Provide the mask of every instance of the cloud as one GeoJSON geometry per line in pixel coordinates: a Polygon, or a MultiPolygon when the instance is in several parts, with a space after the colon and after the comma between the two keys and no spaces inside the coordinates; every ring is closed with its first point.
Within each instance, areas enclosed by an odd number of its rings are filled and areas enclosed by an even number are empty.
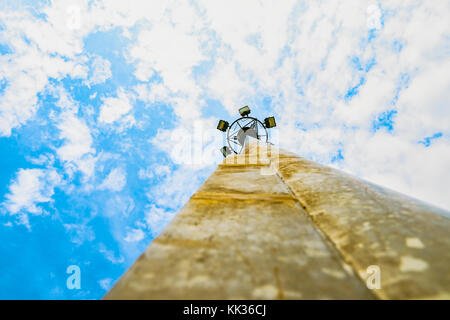
{"type": "Polygon", "coordinates": [[[76,171],[81,171],[84,175],[85,182],[93,176],[97,160],[95,157],[96,150],[92,147],[93,141],[90,128],[83,119],[76,116],[78,109],[71,99],[67,95],[63,89],[57,103],[64,109],[58,117],[56,126],[59,130],[59,136],[64,142],[60,147],[56,149],[56,153],[60,160],[64,163],[66,171],[71,178],[76,171]]]}
{"type": "Polygon", "coordinates": [[[134,89],[138,96],[136,97],[140,100],[153,103],[158,102],[165,102],[169,101],[170,95],[170,91],[163,83],[153,82],[148,85],[142,84],[137,85],[134,89]]]}
{"type": "Polygon", "coordinates": [[[116,257],[115,253],[113,250],[109,250],[103,243],[100,243],[98,247],[99,252],[102,253],[105,258],[109,261],[114,264],[119,264],[124,262],[125,260],[125,258],[123,256],[119,255],[119,257],[116,257]]]}
{"type": "MultiPolygon", "coordinates": [[[[103,99],[103,104],[101,107],[100,113],[98,121],[103,123],[110,124],[122,118],[126,114],[132,110],[132,105],[131,105],[129,96],[122,89],[117,92],[117,97],[111,97],[103,99]]],[[[134,121],[129,118],[125,118],[124,120],[129,122],[130,121],[134,121]]]]}
{"type": "Polygon", "coordinates": [[[276,112],[282,147],[328,165],[339,154],[344,156],[334,165],[361,177],[447,208],[450,204],[447,196],[449,189],[436,180],[437,171],[444,175],[450,170],[446,160],[449,153],[448,126],[450,114],[445,106],[448,101],[450,77],[448,71],[448,26],[445,22],[450,7],[442,2],[436,7],[423,2],[414,7],[395,1],[377,6],[377,11],[367,3],[358,1],[341,3],[327,1],[319,3],[284,3],[272,13],[270,5],[253,3],[236,10],[232,1],[225,6],[203,2],[204,14],[220,40],[220,47],[230,48],[225,56],[216,55],[216,62],[207,80],[210,91],[221,100],[230,113],[240,101],[250,100],[256,94],[273,96],[271,106],[276,112]],[[374,131],[374,120],[387,111],[395,111],[390,134],[374,131]],[[433,148],[424,148],[416,143],[441,131],[442,136],[433,148]],[[345,96],[355,87],[352,98],[345,96]],[[256,37],[257,43],[249,41],[250,37],[256,37]],[[274,33],[265,29],[266,26],[278,32],[274,33]],[[239,14],[246,15],[246,19],[239,19],[239,14]],[[419,163],[428,164],[420,168],[419,163]]]}
{"type": "Polygon", "coordinates": [[[172,162],[176,164],[199,170],[218,164],[222,159],[217,147],[223,142],[222,136],[218,134],[216,127],[217,119],[211,118],[206,119],[197,119],[193,121],[181,124],[172,129],[168,129],[158,130],[157,135],[149,141],[159,149],[164,151],[169,155],[172,162]]]}
{"type": "MultiPolygon", "coordinates": [[[[390,134],[409,146],[403,149],[402,160],[411,157],[416,143],[442,131],[441,148],[445,151],[448,140],[449,113],[445,111],[449,92],[448,28],[445,22],[449,7],[444,1],[432,6],[424,2],[413,6],[397,1],[376,5],[358,1],[343,3],[328,1],[317,3],[304,3],[292,1],[266,3],[230,1],[225,5],[202,1],[195,6],[183,2],[167,5],[135,1],[125,4],[119,1],[90,3],[82,0],[74,9],[71,1],[62,1],[43,8],[46,19],[37,20],[30,14],[4,14],[6,43],[12,48],[16,63],[7,63],[2,75],[7,84],[1,105],[0,128],[4,136],[31,118],[37,109],[35,93],[43,89],[49,76],[59,78],[66,75],[85,78],[92,83],[102,83],[111,76],[111,62],[96,55],[91,62],[91,77],[86,67],[88,58],[83,55],[83,37],[97,29],[105,30],[121,27],[130,40],[125,56],[136,67],[134,74],[139,82],[134,88],[139,100],[152,103],[163,102],[173,108],[178,123],[174,130],[160,130],[155,142],[190,131],[193,127],[185,123],[208,117],[206,97],[217,99],[231,115],[242,102],[258,102],[258,96],[272,96],[270,109],[275,111],[284,147],[318,161],[329,164],[338,153],[343,155],[337,166],[366,178],[382,175],[383,169],[376,175],[366,170],[366,164],[348,159],[354,148],[365,148],[358,136],[374,139],[374,121],[385,112],[396,111],[390,134]],[[193,70],[207,62],[209,66],[198,78],[193,70]],[[14,111],[17,105],[26,105],[25,112],[14,111]],[[31,61],[45,61],[39,69],[31,61]],[[55,39],[46,40],[44,34],[54,34],[55,39]]],[[[116,97],[104,98],[98,118],[100,124],[117,124],[119,132],[135,125],[131,95],[119,88],[116,97]]],[[[66,138],[67,144],[57,152],[62,160],[74,162],[88,174],[95,170],[95,159],[88,138],[82,143],[66,138]]],[[[426,162],[433,162],[439,148],[431,146],[421,151],[426,162]]],[[[394,165],[373,155],[369,160],[377,167],[386,166],[395,173],[394,165]]],[[[157,146],[171,155],[172,161],[180,158],[163,143],[157,142],[157,146]]],[[[418,194],[423,187],[418,186],[401,187],[400,191],[418,194]]],[[[442,192],[432,202],[448,207],[449,203],[442,192]]],[[[421,179],[431,186],[430,175],[422,175],[421,179]]],[[[406,181],[407,177],[398,173],[398,179],[406,181]]]]}
{"type": "Polygon", "coordinates": [[[289,30],[289,23],[294,5],[294,1],[270,2],[247,1],[243,3],[238,1],[230,1],[220,4],[207,1],[200,1],[205,20],[218,40],[216,47],[215,65],[211,71],[210,77],[206,80],[208,88],[213,95],[222,101],[224,106],[230,114],[234,114],[238,106],[244,105],[261,91],[270,94],[279,88],[281,74],[275,70],[280,55],[288,40],[289,30]],[[247,40],[252,37],[258,39],[258,46],[247,40]]]}
{"type": "Polygon", "coordinates": [[[141,99],[152,101],[165,98],[164,103],[170,103],[176,116],[182,121],[188,121],[201,116],[200,88],[192,78],[192,68],[198,65],[207,58],[201,50],[201,41],[199,35],[203,27],[203,22],[193,6],[183,2],[170,4],[163,12],[151,25],[143,25],[138,32],[137,39],[129,48],[128,60],[136,65],[135,75],[138,80],[148,82],[156,73],[162,80],[160,85],[152,84],[150,92],[142,85],[137,86],[135,90],[139,93],[141,99]]]}
{"type": "Polygon", "coordinates": [[[72,243],[74,243],[79,245],[85,242],[86,241],[92,241],[95,239],[95,235],[94,231],[92,227],[81,224],[64,224],[64,227],[70,235],[72,243]]]}
{"type": "Polygon", "coordinates": [[[112,288],[113,280],[112,278],[106,278],[104,279],[98,281],[98,282],[100,286],[103,290],[107,291],[112,288]]]}
{"type": "Polygon", "coordinates": [[[87,85],[94,85],[103,83],[112,76],[111,68],[111,64],[110,61],[99,56],[98,56],[93,59],[91,67],[91,74],[86,82],[87,85]]]}
{"type": "Polygon", "coordinates": [[[128,231],[126,237],[123,239],[127,242],[138,242],[142,240],[145,236],[145,234],[143,230],[139,229],[131,229],[131,231],[128,231]]]}
{"type": "Polygon", "coordinates": [[[103,190],[108,190],[118,192],[122,190],[126,184],[126,174],[124,170],[120,168],[114,168],[105,179],[99,186],[98,189],[103,190]]]}
{"type": "Polygon", "coordinates": [[[450,206],[445,196],[450,190],[446,182],[450,177],[450,144],[448,140],[434,140],[429,147],[403,139],[399,136],[394,136],[384,131],[378,131],[373,135],[360,135],[354,139],[354,145],[347,146],[344,152],[345,161],[342,166],[346,171],[362,176],[370,181],[404,193],[427,202],[436,204],[445,208],[450,206]]]}
{"type": "Polygon", "coordinates": [[[153,24],[150,28],[143,28],[138,34],[136,43],[130,48],[129,55],[130,60],[137,63],[136,76],[138,80],[145,81],[150,79],[155,71],[161,74],[165,84],[173,91],[179,91],[191,93],[195,90],[195,86],[191,79],[191,68],[199,63],[204,57],[200,49],[198,39],[194,32],[200,28],[201,20],[195,21],[197,15],[194,9],[189,5],[179,3],[172,6],[168,12],[159,19],[158,23],[153,24]]]}
{"type": "Polygon", "coordinates": [[[57,150],[57,154],[62,161],[79,161],[84,155],[96,152],[91,146],[93,141],[90,132],[89,128],[84,121],[78,118],[72,112],[68,112],[61,115],[61,120],[57,126],[60,130],[60,138],[65,140],[64,145],[57,150]]]}
{"type": "Polygon", "coordinates": [[[17,174],[16,178],[11,184],[9,188],[9,192],[6,196],[6,200],[2,204],[8,211],[12,215],[19,215],[20,222],[30,228],[28,217],[28,213],[35,215],[40,215],[46,212],[39,206],[39,204],[51,202],[55,187],[59,185],[62,181],[61,176],[53,169],[20,169],[17,174]]]}
{"type": "MultiPolygon", "coordinates": [[[[175,128],[160,130],[152,143],[168,154],[173,162],[180,165],[193,162],[193,149],[199,141],[191,138],[193,119],[203,119],[208,113],[201,116],[202,96],[217,99],[230,114],[234,114],[238,106],[252,103],[261,109],[261,100],[256,96],[271,96],[270,110],[275,113],[279,126],[282,147],[314,160],[340,168],[370,180],[448,208],[450,203],[445,194],[432,187],[435,183],[430,172],[418,171],[410,159],[420,150],[422,159],[430,164],[446,156],[437,151],[416,146],[417,142],[442,131],[441,152],[447,152],[449,114],[445,105],[449,99],[448,48],[448,27],[445,22],[449,7],[442,1],[436,7],[423,2],[413,6],[397,1],[376,5],[359,1],[342,3],[331,1],[302,3],[293,1],[277,2],[250,2],[229,1],[225,5],[200,0],[195,12],[189,11],[182,23],[178,23],[169,9],[159,21],[142,27],[135,45],[131,45],[129,60],[137,65],[136,76],[142,81],[151,82],[156,73],[163,81],[137,85],[135,89],[138,99],[152,103],[159,101],[169,102],[179,120],[175,128]],[[397,170],[398,163],[389,160],[388,144],[398,140],[405,145],[398,156],[403,169],[397,170]],[[387,125],[379,126],[375,122],[386,113],[396,114],[387,125]],[[197,77],[192,69],[208,60],[211,65],[197,77]],[[186,56],[178,57],[179,51],[169,48],[176,42],[186,47],[186,56]],[[369,144],[371,158],[354,156],[354,150],[365,150],[369,144]],[[391,134],[380,139],[377,130],[389,128],[391,134]],[[412,182],[409,177],[414,174],[427,183],[412,182]],[[379,145],[365,142],[383,140],[379,145]],[[163,36],[171,39],[161,44],[163,36]],[[170,66],[169,61],[180,61],[170,66]],[[180,77],[175,81],[174,73],[180,77]]],[[[437,171],[449,171],[443,162],[437,171]]]]}
{"type": "Polygon", "coordinates": [[[138,178],[142,180],[155,178],[158,179],[163,178],[171,173],[171,169],[172,168],[167,165],[161,165],[157,164],[152,166],[145,169],[141,168],[138,172],[138,178]]]}
{"type": "Polygon", "coordinates": [[[154,205],[150,205],[148,209],[145,212],[145,218],[144,218],[146,225],[150,231],[151,235],[155,237],[159,234],[170,221],[175,216],[176,212],[168,210],[165,210],[154,205]]]}
{"type": "Polygon", "coordinates": [[[49,154],[40,154],[39,157],[35,158],[31,157],[27,157],[27,160],[31,163],[37,165],[46,165],[51,166],[54,164],[55,158],[53,155],[54,154],[47,153],[49,154]]]}
{"type": "Polygon", "coordinates": [[[0,11],[0,19],[2,23],[2,30],[0,30],[0,37],[5,45],[10,49],[8,55],[0,55],[0,63],[2,67],[0,73],[0,78],[6,79],[7,85],[3,93],[0,97],[0,136],[9,136],[14,128],[18,128],[32,118],[38,109],[38,101],[37,94],[43,90],[47,84],[49,78],[60,79],[70,75],[73,79],[86,77],[86,70],[83,66],[83,60],[74,54],[81,51],[81,39],[74,41],[68,38],[69,34],[63,31],[68,28],[60,28],[45,21],[34,17],[30,12],[23,8],[18,10],[11,10],[0,11]]]}

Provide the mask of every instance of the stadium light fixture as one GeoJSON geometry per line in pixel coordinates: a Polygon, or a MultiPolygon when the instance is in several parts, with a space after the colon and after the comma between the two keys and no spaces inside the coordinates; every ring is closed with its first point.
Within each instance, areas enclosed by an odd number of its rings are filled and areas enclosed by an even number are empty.
{"type": "Polygon", "coordinates": [[[272,128],[276,126],[275,118],[273,117],[274,116],[270,117],[264,119],[264,124],[266,128],[272,128]]]}
{"type": "Polygon", "coordinates": [[[242,117],[248,116],[249,113],[250,115],[250,111],[251,112],[249,107],[247,106],[245,106],[241,108],[240,107],[239,112],[242,117]]]}
{"type": "Polygon", "coordinates": [[[218,124],[217,129],[221,131],[226,132],[227,128],[228,130],[229,124],[227,121],[222,120],[220,120],[218,124]]]}
{"type": "Polygon", "coordinates": [[[226,157],[230,154],[232,153],[230,149],[228,148],[230,147],[225,146],[220,149],[220,150],[224,157],[226,157]]]}

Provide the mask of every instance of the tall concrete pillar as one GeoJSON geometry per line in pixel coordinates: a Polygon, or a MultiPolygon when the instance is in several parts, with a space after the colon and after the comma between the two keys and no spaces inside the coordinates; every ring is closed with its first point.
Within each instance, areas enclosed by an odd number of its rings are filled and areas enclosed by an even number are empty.
{"type": "Polygon", "coordinates": [[[227,157],[180,211],[174,219],[108,293],[105,299],[435,299],[450,299],[450,213],[439,209],[274,147],[253,143],[246,146],[243,154],[227,157]]]}

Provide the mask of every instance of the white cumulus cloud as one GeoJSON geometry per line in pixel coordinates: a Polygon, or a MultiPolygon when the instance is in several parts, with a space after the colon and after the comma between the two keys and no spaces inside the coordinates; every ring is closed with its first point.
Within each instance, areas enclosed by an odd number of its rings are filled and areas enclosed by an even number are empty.
{"type": "Polygon", "coordinates": [[[126,114],[132,110],[132,105],[131,105],[129,96],[123,90],[119,90],[116,97],[110,97],[103,99],[103,104],[101,107],[100,114],[98,120],[103,123],[110,124],[122,118],[126,114]]]}
{"type": "Polygon", "coordinates": [[[114,168],[108,175],[103,182],[99,185],[98,189],[103,190],[108,190],[115,191],[117,192],[122,190],[126,184],[126,174],[124,170],[120,168],[114,168]]]}
{"type": "Polygon", "coordinates": [[[111,68],[111,64],[110,61],[99,56],[97,56],[93,59],[91,67],[91,74],[88,79],[86,83],[89,85],[94,85],[103,83],[112,76],[111,68]]]}
{"type": "Polygon", "coordinates": [[[139,229],[131,229],[131,231],[128,231],[126,237],[123,239],[127,242],[137,242],[141,240],[145,237],[145,234],[143,230],[139,229]]]}
{"type": "Polygon", "coordinates": [[[43,209],[38,205],[41,203],[47,203],[52,201],[52,197],[54,193],[54,188],[62,182],[61,176],[53,169],[20,169],[15,180],[11,184],[9,188],[9,192],[6,196],[3,206],[8,210],[9,214],[14,215],[19,214],[19,216],[21,223],[29,227],[28,213],[35,215],[40,215],[44,213],[43,209]]]}
{"type": "Polygon", "coordinates": [[[162,208],[157,207],[154,205],[150,205],[150,207],[146,210],[145,215],[145,223],[153,237],[156,237],[164,228],[171,220],[174,217],[176,213],[172,211],[166,210],[162,208]]]}

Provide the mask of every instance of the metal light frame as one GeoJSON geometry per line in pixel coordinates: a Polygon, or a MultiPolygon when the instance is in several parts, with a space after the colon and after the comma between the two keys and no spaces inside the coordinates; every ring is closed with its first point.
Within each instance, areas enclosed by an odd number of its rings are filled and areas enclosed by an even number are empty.
{"type": "Polygon", "coordinates": [[[227,134],[227,140],[229,148],[236,154],[240,153],[245,145],[240,145],[237,139],[237,135],[242,128],[246,127],[252,128],[256,131],[257,139],[264,139],[261,137],[265,137],[265,142],[268,143],[268,133],[266,128],[262,122],[256,118],[252,117],[245,116],[240,118],[236,120],[228,127],[227,134]],[[258,133],[263,132],[263,135],[258,133]]]}

